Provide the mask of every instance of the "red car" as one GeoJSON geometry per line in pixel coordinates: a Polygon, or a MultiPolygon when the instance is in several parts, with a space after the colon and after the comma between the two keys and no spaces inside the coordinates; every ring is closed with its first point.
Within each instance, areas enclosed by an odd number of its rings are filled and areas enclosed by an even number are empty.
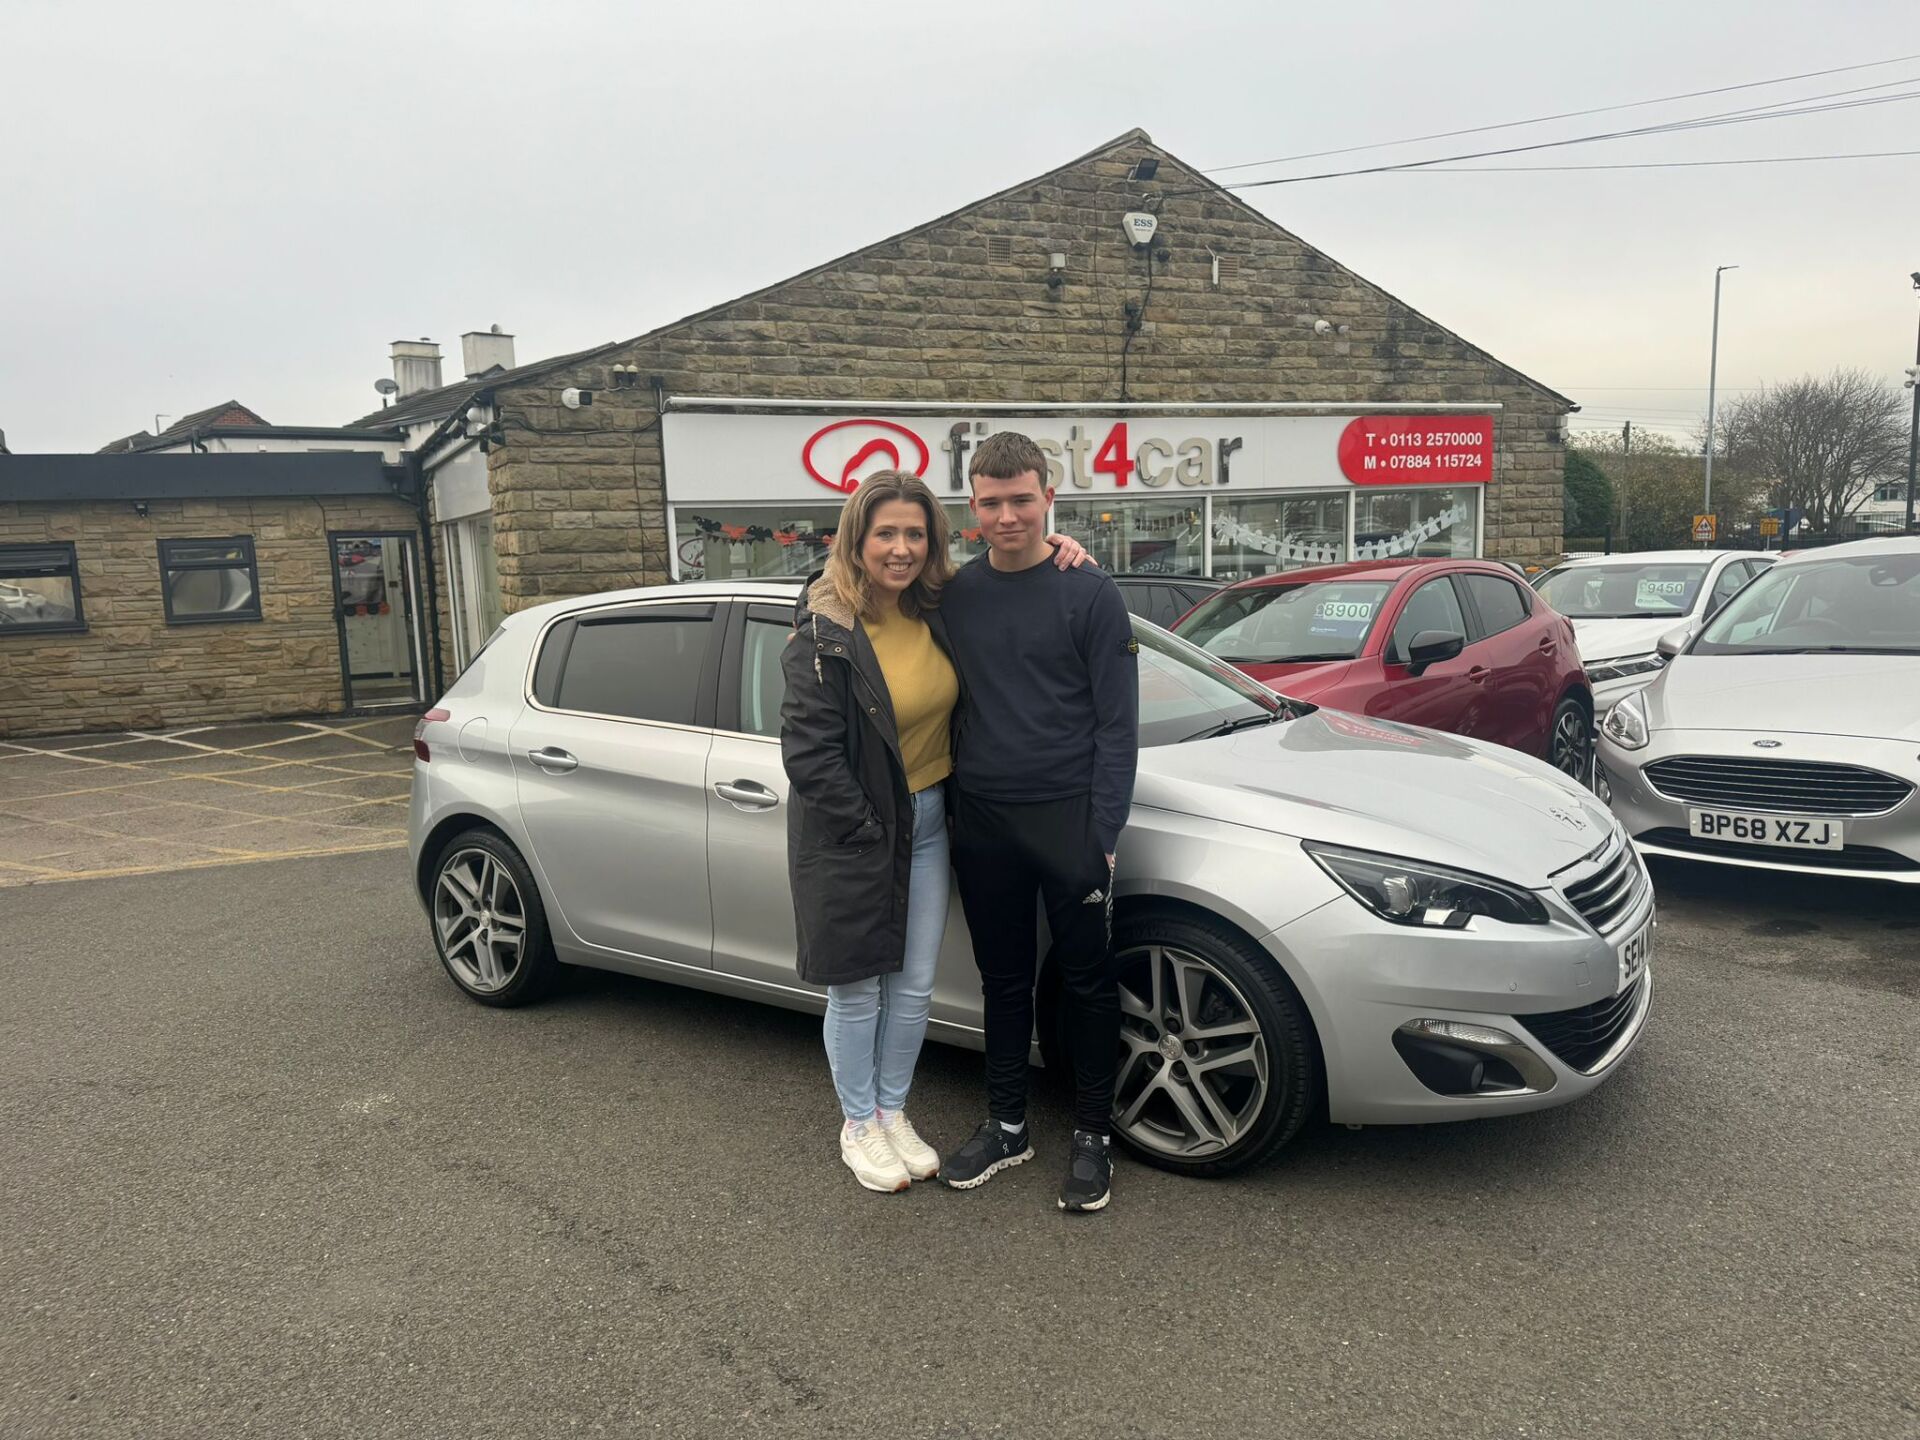
{"type": "Polygon", "coordinates": [[[1487,740],[1527,752],[1586,782],[1590,758],[1592,699],[1570,622],[1551,609],[1507,568],[1489,561],[1412,559],[1335,565],[1289,571],[1236,583],[1207,598],[1177,621],[1172,631],[1274,689],[1323,706],[1487,740]]]}

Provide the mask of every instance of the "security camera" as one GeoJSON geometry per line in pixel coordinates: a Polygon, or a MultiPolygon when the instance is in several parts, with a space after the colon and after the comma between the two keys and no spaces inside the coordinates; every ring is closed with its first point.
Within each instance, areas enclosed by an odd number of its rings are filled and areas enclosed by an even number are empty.
{"type": "Polygon", "coordinates": [[[567,408],[576,410],[593,404],[595,391],[573,387],[568,387],[561,392],[561,403],[567,408]]]}
{"type": "Polygon", "coordinates": [[[1334,326],[1325,319],[1318,319],[1314,321],[1313,328],[1315,334],[1323,336],[1332,333],[1334,326]]]}

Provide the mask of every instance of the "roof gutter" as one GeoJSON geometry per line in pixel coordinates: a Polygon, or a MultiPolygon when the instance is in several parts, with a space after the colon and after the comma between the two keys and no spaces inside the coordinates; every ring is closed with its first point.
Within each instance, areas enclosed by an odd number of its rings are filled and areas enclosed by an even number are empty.
{"type": "Polygon", "coordinates": [[[844,411],[944,414],[970,413],[1027,414],[1062,413],[1144,413],[1167,414],[1225,413],[1325,415],[1394,413],[1403,414],[1477,414],[1503,411],[1501,402],[1468,403],[1377,401],[1347,402],[1251,402],[1171,403],[1047,402],[1020,401],[982,402],[870,400],[800,400],[766,397],[672,396],[665,401],[668,410],[772,410],[801,412],[844,411]]]}

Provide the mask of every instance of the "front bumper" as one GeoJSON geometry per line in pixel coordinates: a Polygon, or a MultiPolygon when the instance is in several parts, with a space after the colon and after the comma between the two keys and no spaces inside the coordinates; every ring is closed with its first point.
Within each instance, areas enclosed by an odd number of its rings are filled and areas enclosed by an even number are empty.
{"type": "MultiPolygon", "coordinates": [[[[1597,787],[1642,854],[1768,871],[1920,885],[1920,796],[1912,795],[1882,815],[1831,815],[1844,825],[1846,848],[1838,852],[1806,851],[1696,839],[1689,834],[1689,809],[1704,808],[1766,814],[1748,805],[1672,798],[1656,790],[1644,773],[1646,765],[1674,755],[1751,759],[1755,754],[1752,732],[1659,730],[1643,750],[1626,751],[1603,734],[1597,744],[1597,787]]],[[[1791,752],[1796,760],[1861,766],[1903,777],[1912,776],[1913,747],[1910,742],[1821,736],[1793,744],[1791,752]]]]}
{"type": "Polygon", "coordinates": [[[1545,897],[1554,918],[1546,925],[1511,925],[1478,920],[1466,931],[1440,932],[1390,924],[1345,894],[1271,934],[1267,943],[1285,949],[1319,1029],[1332,1121],[1351,1124],[1428,1123],[1525,1112],[1575,1101],[1605,1082],[1638,1043],[1651,1009],[1652,966],[1623,986],[1619,946],[1654,922],[1654,896],[1642,870],[1641,894],[1600,935],[1557,893],[1545,897]],[[1489,1063],[1488,1089],[1469,1094],[1441,1093],[1420,1078],[1409,1041],[1425,1034],[1489,1063]],[[1590,1018],[1610,1026],[1603,1044],[1584,1050],[1568,1041],[1568,1031],[1590,1018]],[[1476,1034],[1480,1030],[1502,1032],[1523,1054],[1476,1034]]]}

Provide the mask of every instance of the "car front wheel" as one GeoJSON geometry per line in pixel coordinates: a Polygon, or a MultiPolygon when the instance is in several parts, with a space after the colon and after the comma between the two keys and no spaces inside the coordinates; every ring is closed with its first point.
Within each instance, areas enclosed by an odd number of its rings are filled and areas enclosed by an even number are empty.
{"type": "Polygon", "coordinates": [[[1280,1148],[1298,1132],[1318,1090],[1318,1050],[1302,1005],[1271,959],[1230,927],[1205,919],[1149,915],[1117,926],[1114,954],[1121,1009],[1121,1045],[1114,1106],[1115,1134],[1142,1159],[1161,1168],[1195,1175],[1220,1175],[1246,1168],[1280,1148]]]}
{"type": "Polygon", "coordinates": [[[1592,762],[1592,727],[1585,707],[1574,697],[1568,696],[1560,702],[1554,713],[1549,739],[1548,760],[1554,767],[1585,785],[1590,785],[1592,762]]]}
{"type": "Polygon", "coordinates": [[[430,895],[432,925],[437,952],[449,976],[471,998],[489,1006],[508,1007],[529,1003],[545,994],[557,976],[558,964],[551,947],[542,902],[529,869],[514,847],[494,831],[474,828],[451,839],[435,864],[430,895]]]}

